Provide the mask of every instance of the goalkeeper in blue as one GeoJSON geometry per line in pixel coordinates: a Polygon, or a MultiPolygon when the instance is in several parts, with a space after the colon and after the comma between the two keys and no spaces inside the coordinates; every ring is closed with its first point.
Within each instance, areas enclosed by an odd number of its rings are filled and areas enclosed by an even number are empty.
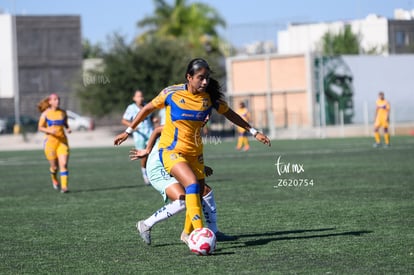
{"type": "MultiPolygon", "coordinates": [[[[146,148],[142,150],[132,149],[129,156],[131,160],[136,160],[148,156],[146,165],[147,169],[147,174],[152,187],[156,189],[162,196],[166,204],[145,220],[141,220],[136,223],[137,230],[144,242],[149,245],[151,244],[151,230],[154,225],[186,209],[185,202],[185,191],[183,186],[176,179],[166,172],[159,158],[158,145],[159,139],[158,139],[164,126],[160,126],[155,129],[149,140],[146,148]]],[[[235,240],[236,237],[226,235],[218,230],[217,225],[216,205],[214,197],[213,191],[208,185],[204,185],[204,188],[201,188],[202,198],[202,209],[208,228],[214,232],[218,241],[228,241],[235,240]]],[[[184,232],[181,233],[181,241],[187,244],[188,235],[184,232]]],[[[206,166],[205,171],[206,176],[212,175],[213,171],[210,167],[206,166]]]]}

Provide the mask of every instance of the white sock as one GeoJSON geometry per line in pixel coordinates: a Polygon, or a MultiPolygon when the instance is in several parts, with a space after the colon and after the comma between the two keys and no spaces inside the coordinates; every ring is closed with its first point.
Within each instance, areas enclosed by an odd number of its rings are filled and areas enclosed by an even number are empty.
{"type": "Polygon", "coordinates": [[[216,204],[215,202],[213,190],[211,190],[207,195],[203,196],[202,200],[202,204],[204,216],[208,227],[211,230],[215,233],[218,231],[217,225],[216,204]]]}
{"type": "Polygon", "coordinates": [[[145,225],[151,227],[157,223],[162,221],[184,210],[185,210],[185,200],[177,200],[165,205],[158,210],[152,215],[144,221],[145,225]]]}
{"type": "Polygon", "coordinates": [[[148,178],[146,168],[141,167],[142,176],[144,180],[145,184],[149,184],[150,183],[148,178]]]}

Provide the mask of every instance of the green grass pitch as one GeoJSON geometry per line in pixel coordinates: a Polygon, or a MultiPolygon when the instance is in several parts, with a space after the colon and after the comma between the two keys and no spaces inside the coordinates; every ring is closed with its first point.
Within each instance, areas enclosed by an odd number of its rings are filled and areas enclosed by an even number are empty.
{"type": "Polygon", "coordinates": [[[372,139],[367,138],[273,141],[271,149],[252,140],[250,152],[235,152],[235,142],[226,142],[214,139],[215,144],[205,144],[205,163],[214,168],[214,174],[207,182],[214,188],[218,207],[218,223],[221,231],[239,237],[236,241],[218,243],[215,255],[207,257],[193,256],[179,239],[184,219],[183,213],[155,226],[152,231],[153,245],[146,246],[135,231],[135,221],[146,217],[163,205],[161,196],[150,187],[144,186],[138,171],[138,162],[128,161],[128,147],[89,149],[72,149],[70,163],[70,194],[61,194],[53,190],[49,179],[47,163],[41,151],[0,152],[0,274],[250,274],[308,274],[414,274],[414,137],[394,137],[392,148],[371,148],[372,139]]]}

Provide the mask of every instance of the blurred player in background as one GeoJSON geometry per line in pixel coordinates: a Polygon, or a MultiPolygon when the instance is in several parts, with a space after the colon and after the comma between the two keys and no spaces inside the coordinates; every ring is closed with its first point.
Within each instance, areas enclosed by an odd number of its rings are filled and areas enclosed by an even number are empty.
{"type": "Polygon", "coordinates": [[[203,146],[200,132],[206,118],[211,112],[213,108],[236,125],[244,127],[259,141],[270,146],[270,141],[268,137],[253,128],[231,109],[223,99],[220,85],[216,80],[210,77],[211,70],[205,59],[197,58],[188,63],[185,75],[186,83],[172,86],[166,88],[139,112],[129,127],[124,132],[115,137],[114,144],[119,145],[127,139],[133,128],[140,124],[147,116],[157,109],[166,108],[166,120],[159,144],[159,153],[160,159],[166,171],[177,179],[185,189],[186,217],[184,227],[184,232],[187,236],[195,229],[203,227],[200,196],[203,192],[204,178],[203,146]]]}
{"type": "Polygon", "coordinates": [[[381,144],[379,129],[383,127],[384,133],[384,142],[386,147],[390,146],[390,136],[388,131],[389,125],[389,120],[390,106],[389,101],[385,100],[384,93],[380,92],[377,99],[376,104],[375,122],[374,127],[374,136],[375,140],[374,147],[379,147],[381,144]]]}
{"type": "MultiPolygon", "coordinates": [[[[248,137],[248,132],[245,128],[241,127],[237,127],[238,135],[238,140],[236,148],[237,150],[241,150],[243,148],[244,151],[248,151],[250,149],[248,137]]],[[[246,122],[250,123],[250,113],[246,107],[244,102],[240,102],[239,105],[239,109],[236,111],[239,116],[243,118],[246,122]]]]}
{"type": "MultiPolygon", "coordinates": [[[[134,141],[135,147],[137,149],[144,149],[146,146],[149,138],[153,130],[153,125],[150,117],[147,117],[132,133],[134,141]]],[[[144,97],[142,91],[136,90],[132,99],[133,99],[134,103],[130,104],[125,111],[122,118],[122,124],[128,127],[130,127],[133,120],[139,112],[144,106],[144,97]]],[[[141,158],[141,170],[143,179],[145,184],[148,185],[150,184],[147,176],[146,169],[146,158],[141,158]]]]}
{"type": "Polygon", "coordinates": [[[50,165],[50,173],[54,189],[59,190],[63,193],[68,193],[68,170],[69,146],[64,127],[68,133],[72,133],[68,125],[66,111],[59,108],[60,102],[58,95],[52,93],[51,95],[42,100],[38,105],[38,109],[41,113],[38,125],[38,130],[46,134],[44,142],[44,151],[47,159],[50,165]],[[57,178],[57,169],[59,169],[60,183],[57,178]]]}
{"type": "MultiPolygon", "coordinates": [[[[147,171],[150,182],[153,188],[157,190],[163,197],[165,203],[172,201],[166,204],[145,220],[141,220],[136,223],[136,227],[140,235],[146,244],[151,245],[151,230],[154,225],[169,218],[185,209],[185,191],[182,185],[173,177],[166,172],[159,158],[158,145],[163,126],[155,128],[148,142],[146,149],[142,150],[130,150],[130,159],[133,160],[148,156],[147,161],[147,171]]],[[[235,240],[236,238],[232,236],[228,236],[218,230],[217,223],[216,205],[213,190],[206,184],[202,196],[202,206],[205,219],[207,223],[207,227],[214,232],[218,241],[226,241],[235,240]]],[[[208,176],[212,175],[213,171],[210,167],[205,166],[205,175],[208,176]]],[[[185,235],[181,239],[184,243],[186,240],[185,235]]]]}

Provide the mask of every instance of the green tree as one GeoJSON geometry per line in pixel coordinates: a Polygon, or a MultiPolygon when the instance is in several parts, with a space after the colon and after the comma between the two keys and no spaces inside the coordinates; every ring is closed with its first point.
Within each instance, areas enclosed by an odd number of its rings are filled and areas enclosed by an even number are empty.
{"type": "Polygon", "coordinates": [[[97,115],[103,115],[122,112],[131,101],[132,92],[138,88],[143,91],[147,100],[151,99],[163,88],[170,85],[184,82],[186,66],[193,57],[201,57],[207,59],[214,71],[213,76],[222,82],[224,74],[224,58],[219,48],[220,40],[216,27],[226,25],[216,10],[206,4],[198,3],[187,4],[186,0],[175,0],[174,5],[170,5],[164,0],[154,0],[156,8],[153,15],[145,18],[138,22],[139,27],[146,27],[147,31],[140,36],[132,46],[125,43],[125,38],[115,34],[109,41],[109,48],[103,55],[103,66],[97,70],[87,72],[83,77],[87,79],[78,89],[82,107],[84,111],[97,115]]]}
{"type": "Polygon", "coordinates": [[[353,33],[352,32],[351,28],[348,24],[343,31],[341,31],[337,34],[333,33],[329,31],[322,36],[322,54],[331,56],[333,55],[350,54],[359,54],[359,48],[360,48],[358,36],[353,33]]]}
{"type": "Polygon", "coordinates": [[[219,27],[225,27],[225,21],[213,7],[203,3],[189,3],[185,0],[175,0],[174,4],[170,5],[164,0],[154,0],[155,6],[155,10],[153,15],[144,18],[138,22],[138,26],[147,29],[144,33],[137,38],[138,43],[151,40],[154,38],[173,40],[181,40],[189,44],[190,48],[195,50],[202,49],[207,52],[218,51],[221,41],[217,29],[219,27]]]}
{"type": "MultiPolygon", "coordinates": [[[[131,101],[132,93],[137,89],[141,89],[144,93],[147,100],[151,100],[155,96],[164,88],[171,85],[185,82],[185,75],[186,66],[193,56],[184,53],[188,52],[188,44],[178,41],[171,43],[163,39],[154,38],[150,43],[144,43],[134,47],[129,46],[126,42],[124,38],[118,35],[114,35],[109,41],[110,47],[108,51],[103,57],[103,62],[104,66],[95,70],[84,73],[82,84],[77,88],[83,110],[89,113],[100,116],[109,114],[122,112],[131,101]]],[[[224,73],[218,62],[220,59],[216,57],[211,59],[210,65],[215,69],[214,76],[220,78],[224,73]]]]}

